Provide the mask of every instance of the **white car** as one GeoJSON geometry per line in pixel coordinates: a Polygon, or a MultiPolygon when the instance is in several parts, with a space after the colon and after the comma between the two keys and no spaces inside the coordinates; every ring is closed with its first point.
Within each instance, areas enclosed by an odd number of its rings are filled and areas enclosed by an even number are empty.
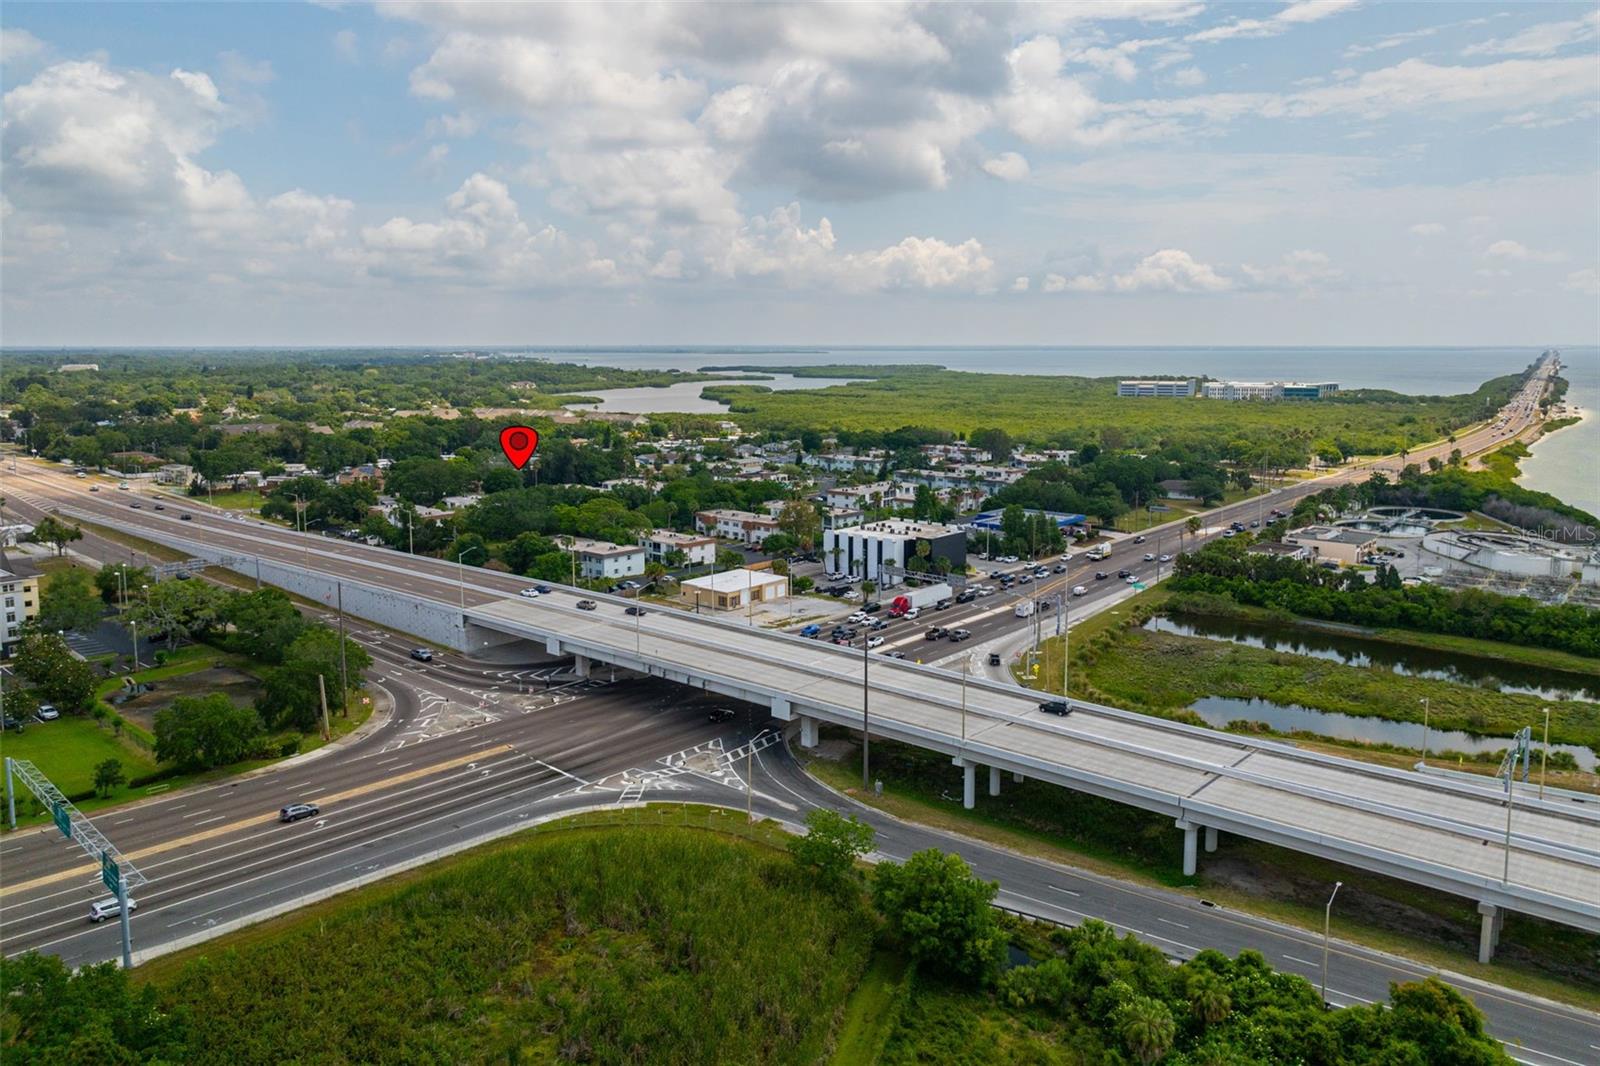
{"type": "Polygon", "coordinates": [[[1155,561],[1156,557],[1154,553],[1145,553],[1143,557],[1143,561],[1155,561]]]}
{"type": "Polygon", "coordinates": [[[1159,561],[1164,563],[1171,562],[1172,558],[1171,554],[1163,554],[1159,556],[1159,561]]]}
{"type": "Polygon", "coordinates": [[[1130,585],[1137,584],[1139,581],[1138,575],[1131,574],[1125,579],[1126,583],[1130,585]]]}
{"type": "Polygon", "coordinates": [[[847,617],[847,622],[854,624],[864,623],[868,621],[869,616],[866,612],[858,610],[847,617]]]}
{"type": "Polygon", "coordinates": [[[881,636],[872,636],[867,639],[866,645],[869,649],[881,646],[884,642],[885,638],[881,636]]]}
{"type": "Polygon", "coordinates": [[[842,598],[848,601],[857,601],[861,599],[861,594],[857,591],[852,589],[845,592],[842,598]]]}
{"type": "Polygon", "coordinates": [[[534,587],[527,587],[519,591],[519,596],[530,599],[538,597],[540,593],[538,589],[534,587]]]}
{"type": "MultiPolygon", "coordinates": [[[[93,925],[110,918],[118,917],[121,912],[121,906],[119,900],[115,898],[111,898],[96,901],[90,905],[89,920],[93,925]]],[[[134,898],[128,897],[128,907],[130,914],[138,910],[138,904],[134,898]]]]}
{"type": "Polygon", "coordinates": [[[911,607],[905,612],[904,617],[909,620],[917,618],[920,613],[920,609],[916,607],[911,607]]]}
{"type": "Polygon", "coordinates": [[[1080,597],[1086,595],[1088,591],[1087,587],[1082,585],[1073,586],[1072,595],[1076,597],[1080,597]]]}

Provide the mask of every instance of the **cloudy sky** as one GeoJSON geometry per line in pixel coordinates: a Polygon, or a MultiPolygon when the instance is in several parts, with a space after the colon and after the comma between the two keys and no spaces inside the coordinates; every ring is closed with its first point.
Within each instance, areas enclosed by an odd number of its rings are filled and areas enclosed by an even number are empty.
{"type": "Polygon", "coordinates": [[[1593,344],[1600,340],[1600,8],[1590,4],[1108,2],[1046,5],[212,4],[5,4],[3,18],[3,334],[9,344],[983,344],[1593,344]]]}

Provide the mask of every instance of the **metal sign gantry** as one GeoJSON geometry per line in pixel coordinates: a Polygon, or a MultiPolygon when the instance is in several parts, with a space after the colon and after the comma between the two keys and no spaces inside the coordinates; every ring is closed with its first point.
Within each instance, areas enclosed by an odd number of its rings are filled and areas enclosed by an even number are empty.
{"type": "Polygon", "coordinates": [[[121,929],[123,965],[126,970],[132,967],[128,889],[148,884],[147,878],[129,861],[112,844],[31,761],[6,757],[4,761],[7,816],[12,830],[16,828],[16,780],[20,782],[49,811],[58,830],[99,864],[101,881],[118,898],[121,929]]]}

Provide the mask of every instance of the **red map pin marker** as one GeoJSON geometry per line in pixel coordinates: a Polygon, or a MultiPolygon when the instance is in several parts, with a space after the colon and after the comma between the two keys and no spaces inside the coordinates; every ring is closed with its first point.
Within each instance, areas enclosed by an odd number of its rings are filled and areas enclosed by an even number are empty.
{"type": "Polygon", "coordinates": [[[535,452],[539,439],[537,431],[529,427],[521,426],[510,426],[501,431],[499,440],[503,451],[510,463],[517,469],[523,469],[535,452]]]}

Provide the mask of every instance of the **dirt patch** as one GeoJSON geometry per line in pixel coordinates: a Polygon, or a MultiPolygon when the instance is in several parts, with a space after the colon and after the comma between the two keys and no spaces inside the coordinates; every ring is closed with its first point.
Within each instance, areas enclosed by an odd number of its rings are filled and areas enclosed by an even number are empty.
{"type": "Polygon", "coordinates": [[[200,697],[222,692],[237,706],[251,703],[260,692],[261,684],[256,678],[242,671],[229,667],[214,667],[188,674],[152,682],[148,690],[119,704],[115,702],[121,693],[113,692],[109,700],[121,715],[147,730],[152,730],[155,712],[170,706],[179,697],[200,697]]]}

